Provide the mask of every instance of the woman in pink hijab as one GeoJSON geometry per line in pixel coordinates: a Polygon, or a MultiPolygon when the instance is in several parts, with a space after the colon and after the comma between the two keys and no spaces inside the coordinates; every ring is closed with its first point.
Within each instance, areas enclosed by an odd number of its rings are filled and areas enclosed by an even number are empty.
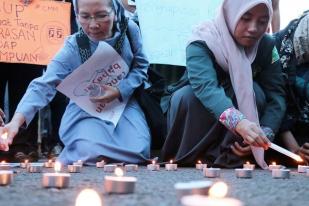
{"type": "Polygon", "coordinates": [[[174,159],[185,165],[191,165],[200,160],[212,166],[231,167],[238,167],[253,155],[258,164],[263,168],[267,168],[264,158],[264,151],[272,140],[279,127],[286,108],[282,74],[278,54],[272,37],[266,34],[272,15],[272,5],[270,0],[224,0],[217,16],[213,21],[203,23],[195,28],[186,51],[187,55],[187,70],[182,79],[180,85],[172,96],[168,113],[168,133],[166,141],[163,147],[162,155],[164,160],[174,159]]]}

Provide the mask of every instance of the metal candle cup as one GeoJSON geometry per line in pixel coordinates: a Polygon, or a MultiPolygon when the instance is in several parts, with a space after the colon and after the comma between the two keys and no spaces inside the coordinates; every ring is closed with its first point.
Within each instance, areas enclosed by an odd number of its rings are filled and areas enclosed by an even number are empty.
{"type": "Polygon", "coordinates": [[[7,164],[5,161],[1,161],[3,162],[0,162],[0,170],[10,170],[11,168],[8,162],[7,164]]]}
{"type": "Polygon", "coordinates": [[[243,164],[243,168],[247,169],[251,169],[254,170],[255,168],[255,164],[250,164],[250,162],[245,162],[247,163],[243,164]]]}
{"type": "Polygon", "coordinates": [[[30,173],[41,173],[43,168],[43,164],[41,163],[29,163],[27,167],[27,171],[30,173]]]}
{"type": "Polygon", "coordinates": [[[235,173],[237,178],[252,178],[252,174],[253,170],[251,169],[245,168],[241,168],[239,169],[235,169],[235,173]]]}
{"type": "Polygon", "coordinates": [[[27,168],[29,164],[29,162],[30,161],[26,160],[25,161],[20,163],[20,167],[23,168],[27,168]]]}
{"type": "Polygon", "coordinates": [[[138,171],[138,165],[134,164],[129,164],[124,166],[125,171],[129,172],[130,171],[138,171]]]}
{"type": "Polygon", "coordinates": [[[13,171],[9,170],[0,170],[0,186],[6,186],[11,184],[13,180],[13,171]]]}
{"type": "Polygon", "coordinates": [[[98,162],[96,162],[96,167],[99,168],[104,168],[105,162],[103,159],[102,161],[98,162]]]}
{"type": "Polygon", "coordinates": [[[270,166],[269,164],[269,170],[278,169],[282,168],[282,166],[281,165],[277,165],[274,161],[270,166]]]}
{"type": "Polygon", "coordinates": [[[147,169],[153,171],[159,171],[160,170],[160,166],[158,163],[157,165],[155,161],[152,161],[152,163],[147,165],[147,169]]]}
{"type": "Polygon", "coordinates": [[[191,195],[208,195],[209,188],[213,185],[213,182],[211,181],[190,181],[192,182],[180,183],[176,183],[174,186],[175,189],[177,194],[178,199],[179,199],[184,196],[191,195]]]}
{"type": "Polygon", "coordinates": [[[135,188],[135,184],[137,180],[135,177],[129,177],[123,176],[123,170],[119,168],[116,168],[115,173],[118,176],[105,176],[104,179],[104,190],[106,193],[110,193],[123,194],[133,193],[135,188]]]}
{"type": "Polygon", "coordinates": [[[114,172],[117,166],[115,165],[104,165],[104,170],[103,168],[104,172],[112,172],[110,173],[114,172]]]}
{"type": "Polygon", "coordinates": [[[309,166],[303,165],[298,165],[298,173],[306,173],[306,170],[309,169],[309,166]]]}
{"type": "Polygon", "coordinates": [[[43,175],[42,182],[42,186],[45,188],[56,188],[60,189],[69,187],[70,175],[71,174],[65,173],[44,173],[43,175]]]}
{"type": "Polygon", "coordinates": [[[68,165],[68,172],[71,173],[80,173],[82,168],[82,166],[80,165],[68,165]]]}
{"type": "Polygon", "coordinates": [[[273,169],[272,172],[272,177],[278,179],[286,179],[290,178],[290,170],[288,169],[273,169]]]}
{"type": "Polygon", "coordinates": [[[78,162],[73,162],[73,165],[78,165],[83,166],[83,161],[81,160],[76,161],[78,162]]]}
{"type": "Polygon", "coordinates": [[[210,178],[215,178],[220,176],[221,169],[219,168],[204,168],[203,171],[204,176],[210,178]]]}
{"type": "Polygon", "coordinates": [[[44,163],[44,167],[47,168],[53,168],[54,166],[54,162],[52,160],[48,160],[48,161],[44,163]]]}
{"type": "Polygon", "coordinates": [[[170,162],[170,163],[165,164],[165,170],[168,171],[176,171],[177,169],[177,164],[173,163],[172,159],[170,162]]]}
{"type": "Polygon", "coordinates": [[[196,169],[199,170],[204,170],[202,169],[207,168],[207,164],[204,164],[200,161],[199,160],[196,164],[196,169]]]}

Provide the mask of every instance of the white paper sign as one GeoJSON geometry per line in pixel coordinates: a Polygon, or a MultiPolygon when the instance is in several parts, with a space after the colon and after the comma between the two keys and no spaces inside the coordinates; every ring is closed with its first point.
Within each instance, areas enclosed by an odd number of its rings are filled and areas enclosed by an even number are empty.
{"type": "Polygon", "coordinates": [[[148,58],[151,63],[165,64],[180,65],[185,66],[185,51],[188,40],[192,32],[194,26],[202,22],[214,18],[217,11],[222,0],[195,0],[191,1],[185,0],[136,0],[136,3],[143,40],[143,45],[148,58]]]}
{"type": "Polygon", "coordinates": [[[125,107],[127,102],[121,102],[117,99],[107,104],[97,103],[93,103],[89,100],[89,96],[95,96],[99,95],[101,89],[100,85],[104,85],[114,86],[118,85],[121,80],[125,78],[129,71],[129,67],[119,54],[108,44],[104,42],[100,42],[95,52],[85,63],[80,66],[71,74],[64,79],[60,85],[58,85],[57,89],[68,97],[85,111],[94,116],[104,120],[112,122],[116,126],[125,107]]]}

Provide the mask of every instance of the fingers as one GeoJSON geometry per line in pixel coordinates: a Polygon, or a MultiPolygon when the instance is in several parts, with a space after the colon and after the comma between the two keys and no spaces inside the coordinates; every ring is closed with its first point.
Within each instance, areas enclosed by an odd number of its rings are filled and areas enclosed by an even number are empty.
{"type": "Polygon", "coordinates": [[[236,149],[234,145],[230,145],[232,146],[230,147],[233,153],[236,154],[236,155],[241,157],[244,156],[243,153],[242,153],[236,149]]]}
{"type": "Polygon", "coordinates": [[[238,156],[246,156],[250,154],[251,153],[251,149],[249,145],[247,146],[243,146],[245,147],[241,146],[238,142],[235,142],[235,143],[231,145],[231,148],[232,152],[238,156]]]}
{"type": "Polygon", "coordinates": [[[236,148],[242,152],[246,153],[251,151],[251,149],[249,145],[247,146],[242,146],[237,142],[234,143],[234,144],[236,148]]]}

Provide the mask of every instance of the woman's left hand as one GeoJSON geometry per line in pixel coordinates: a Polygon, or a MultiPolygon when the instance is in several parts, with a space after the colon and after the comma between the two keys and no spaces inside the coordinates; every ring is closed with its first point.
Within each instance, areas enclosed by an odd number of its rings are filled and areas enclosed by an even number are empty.
{"type": "Polygon", "coordinates": [[[102,96],[90,97],[90,101],[94,102],[95,103],[107,103],[111,102],[116,99],[120,97],[120,93],[118,89],[118,88],[111,86],[105,85],[101,85],[101,89],[104,91],[102,96]]]}

